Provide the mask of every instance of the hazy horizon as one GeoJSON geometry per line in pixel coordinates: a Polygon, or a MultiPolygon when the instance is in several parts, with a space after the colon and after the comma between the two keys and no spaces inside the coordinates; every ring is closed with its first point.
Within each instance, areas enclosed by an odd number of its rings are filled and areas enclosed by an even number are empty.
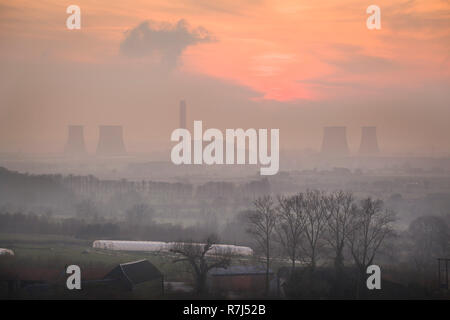
{"type": "Polygon", "coordinates": [[[84,124],[87,149],[93,153],[97,144],[99,124],[119,124],[123,126],[126,149],[131,153],[148,153],[170,149],[170,134],[178,125],[178,105],[181,98],[187,101],[187,122],[190,128],[194,120],[202,120],[207,128],[279,128],[281,150],[320,150],[324,126],[346,126],[350,149],[356,151],[359,145],[362,126],[377,126],[380,150],[387,153],[415,153],[426,154],[450,152],[450,89],[450,3],[446,1],[380,1],[382,30],[367,30],[365,22],[367,18],[365,5],[352,0],[307,2],[246,1],[235,4],[220,1],[213,4],[206,1],[176,1],[169,4],[162,1],[133,1],[125,3],[78,1],[81,11],[81,30],[66,30],[67,2],[50,1],[43,3],[0,0],[0,152],[51,153],[62,152],[67,136],[67,125],[84,124]]]}

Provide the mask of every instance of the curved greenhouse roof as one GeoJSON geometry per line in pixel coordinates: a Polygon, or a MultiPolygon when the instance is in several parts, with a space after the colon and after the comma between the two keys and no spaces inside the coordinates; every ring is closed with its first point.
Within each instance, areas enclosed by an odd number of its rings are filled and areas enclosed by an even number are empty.
{"type": "MultiPolygon", "coordinates": [[[[184,244],[180,242],[170,242],[148,241],[103,240],[97,240],[93,242],[93,248],[121,251],[136,251],[159,252],[170,252],[174,247],[184,244]]],[[[221,244],[214,244],[208,253],[213,255],[218,254],[249,255],[253,255],[253,251],[250,247],[221,244]]],[[[196,245],[200,246],[205,245],[200,243],[189,243],[189,245],[196,245]]]]}
{"type": "Polygon", "coordinates": [[[12,250],[4,248],[0,248],[0,256],[5,255],[14,256],[14,252],[12,250]]]}

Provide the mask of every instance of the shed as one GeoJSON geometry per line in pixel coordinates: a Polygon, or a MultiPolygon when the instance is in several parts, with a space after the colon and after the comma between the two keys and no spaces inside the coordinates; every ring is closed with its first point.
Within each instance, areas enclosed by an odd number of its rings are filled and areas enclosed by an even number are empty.
{"type": "Polygon", "coordinates": [[[131,291],[136,285],[153,280],[160,279],[161,283],[161,287],[163,288],[163,274],[152,263],[147,260],[141,260],[120,264],[112,269],[109,273],[104,276],[103,280],[115,281],[123,285],[131,291]]]}

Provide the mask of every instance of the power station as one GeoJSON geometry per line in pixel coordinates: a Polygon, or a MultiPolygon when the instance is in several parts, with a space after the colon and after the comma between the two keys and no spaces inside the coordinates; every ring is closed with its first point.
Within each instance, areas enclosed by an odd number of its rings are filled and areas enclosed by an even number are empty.
{"type": "Polygon", "coordinates": [[[68,132],[67,141],[64,150],[65,154],[70,155],[82,155],[86,153],[86,150],[84,138],[84,127],[80,125],[69,125],[68,128],[68,132]]]}
{"type": "Polygon", "coordinates": [[[372,126],[368,126],[366,127],[362,127],[361,144],[360,142],[359,154],[362,155],[375,155],[379,153],[379,148],[378,144],[377,137],[376,127],[372,126]]]}
{"type": "MultiPolygon", "coordinates": [[[[99,136],[96,154],[102,156],[109,156],[126,155],[126,150],[123,137],[123,127],[120,125],[101,125],[99,128],[99,136]]],[[[348,156],[350,152],[347,140],[347,131],[345,126],[329,126],[324,127],[321,154],[327,156],[348,156]]],[[[71,156],[78,155],[83,155],[87,153],[85,144],[84,133],[84,126],[80,125],[69,125],[68,130],[67,141],[64,148],[64,153],[71,156]]],[[[378,155],[380,152],[377,136],[377,128],[374,126],[365,126],[361,128],[361,139],[359,149],[359,155],[366,156],[378,155]]],[[[180,128],[187,129],[186,118],[187,111],[185,100],[181,100],[179,106],[179,120],[180,128]]]]}
{"type": "Polygon", "coordinates": [[[126,151],[123,138],[123,130],[122,126],[116,125],[103,125],[99,127],[99,138],[97,148],[97,155],[105,156],[109,156],[124,155],[126,151]]]}
{"type": "Polygon", "coordinates": [[[321,152],[323,155],[330,156],[347,156],[349,153],[349,149],[347,141],[346,131],[346,127],[332,126],[334,127],[324,127],[324,132],[322,145],[321,152]]]}

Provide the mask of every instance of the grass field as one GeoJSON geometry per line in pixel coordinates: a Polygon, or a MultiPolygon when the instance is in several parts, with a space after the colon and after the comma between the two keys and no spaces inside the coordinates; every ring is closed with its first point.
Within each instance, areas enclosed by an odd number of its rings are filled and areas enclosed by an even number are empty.
{"type": "MultiPolygon", "coordinates": [[[[87,290],[83,293],[68,292],[64,283],[68,276],[65,272],[67,266],[72,264],[80,266],[82,281],[102,279],[107,273],[119,264],[139,260],[146,259],[159,269],[164,276],[164,283],[192,282],[190,267],[182,263],[174,263],[176,256],[170,253],[160,253],[121,251],[115,251],[92,248],[92,241],[78,239],[73,237],[52,235],[0,233],[0,247],[14,250],[15,256],[0,256],[0,298],[83,298],[109,298],[138,299],[171,298],[170,290],[166,290],[162,298],[161,293],[161,282],[153,283],[146,283],[136,286],[132,292],[118,292],[109,290],[108,294],[85,295],[87,290]],[[40,281],[51,284],[58,289],[50,294],[30,295],[22,290],[18,296],[11,297],[8,290],[7,283],[3,280],[18,279],[22,281],[40,281]]],[[[232,264],[239,265],[248,264],[252,265],[259,264],[258,257],[233,257],[232,264]]],[[[287,261],[273,261],[272,270],[276,271],[278,267],[288,265],[287,261]]],[[[172,292],[172,298],[180,298],[180,292],[172,292]]]]}
{"type": "MultiPolygon", "coordinates": [[[[82,280],[90,280],[101,279],[112,269],[119,264],[143,259],[147,259],[163,273],[165,281],[189,281],[190,277],[183,265],[173,263],[174,256],[169,254],[141,252],[129,252],[92,249],[92,241],[81,240],[71,237],[48,235],[10,234],[0,233],[0,248],[12,249],[16,255],[12,257],[4,256],[0,257],[0,280],[18,276],[22,280],[38,280],[64,284],[66,277],[65,270],[66,266],[73,264],[77,265],[81,268],[82,280]]],[[[5,284],[3,284],[3,292],[0,288],[0,298],[5,292],[5,284]]],[[[142,295],[142,290],[136,290],[142,295]]]]}

